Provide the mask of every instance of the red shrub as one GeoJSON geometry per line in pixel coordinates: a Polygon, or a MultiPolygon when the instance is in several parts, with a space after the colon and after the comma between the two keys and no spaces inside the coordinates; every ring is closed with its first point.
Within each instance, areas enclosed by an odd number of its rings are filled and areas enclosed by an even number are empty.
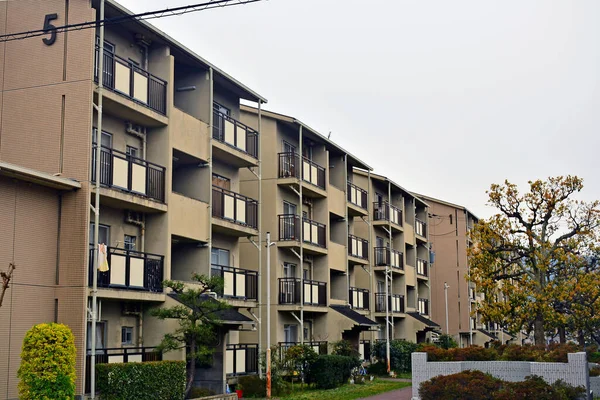
{"type": "Polygon", "coordinates": [[[501,387],[501,381],[479,371],[465,371],[460,373],[451,375],[435,377],[428,381],[422,383],[419,389],[419,394],[422,400],[453,400],[457,399],[470,400],[494,400],[493,394],[501,387]]]}

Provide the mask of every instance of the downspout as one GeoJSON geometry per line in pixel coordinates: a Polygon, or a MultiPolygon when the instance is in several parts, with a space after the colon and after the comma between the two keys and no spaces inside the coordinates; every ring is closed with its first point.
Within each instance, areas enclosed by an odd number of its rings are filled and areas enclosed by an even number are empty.
{"type": "MultiPolygon", "coordinates": [[[[467,287],[469,291],[471,281],[470,280],[470,268],[467,251],[466,252],[468,245],[467,240],[467,236],[465,238],[465,256],[467,271],[467,287]]],[[[471,300],[469,296],[467,296],[469,301],[468,300],[469,308],[469,335],[470,345],[473,346],[473,334],[471,320],[472,304],[471,300]]],[[[466,236],[468,233],[468,215],[465,210],[465,226],[466,236]]],[[[473,288],[473,292],[476,296],[476,285],[473,288]]],[[[458,226],[458,219],[456,222],[458,226]]],[[[429,233],[429,229],[427,232],[429,233]]]]}
{"type": "MultiPolygon", "coordinates": [[[[141,252],[145,252],[145,235],[146,217],[146,213],[142,213],[142,225],[140,228],[140,243],[141,249],[140,247],[141,252]]],[[[142,159],[146,161],[147,147],[147,133],[142,136],[142,159]]],[[[141,337],[141,316],[140,318],[140,339],[141,337]]],[[[147,46],[146,48],[146,64],[147,62],[147,46]]]]}
{"type": "MultiPolygon", "coordinates": [[[[389,254],[385,269],[385,296],[386,318],[386,354],[387,372],[390,373],[391,371],[390,356],[390,326],[389,305],[390,301],[389,297],[390,295],[391,283],[392,282],[388,283],[389,275],[389,265],[391,261],[391,240],[389,246],[389,254]]],[[[388,211],[388,236],[390,236],[391,229],[390,214],[391,210],[389,201],[391,196],[391,184],[388,179],[388,205],[387,203],[388,211]]]]}
{"type": "Polygon", "coordinates": [[[347,285],[346,294],[347,298],[346,305],[350,305],[350,283],[348,255],[349,253],[349,227],[348,206],[347,202],[348,196],[348,170],[347,153],[344,156],[344,181],[345,213],[344,217],[346,234],[345,240],[345,244],[346,252],[345,250],[346,266],[346,277],[347,285]]]}
{"type": "Polygon", "coordinates": [[[300,238],[300,284],[301,299],[300,312],[300,342],[302,346],[304,343],[304,296],[304,282],[303,273],[304,267],[303,251],[304,233],[303,231],[304,223],[302,215],[303,199],[303,133],[303,127],[301,123],[299,125],[299,166],[300,170],[299,183],[299,201],[300,205],[299,208],[300,238]]]}
{"type": "MultiPolygon", "coordinates": [[[[262,354],[262,307],[261,302],[262,294],[261,290],[262,286],[261,282],[262,274],[262,246],[261,242],[262,238],[262,222],[261,218],[262,214],[261,210],[262,208],[262,164],[261,160],[262,156],[261,147],[261,108],[262,100],[258,99],[258,141],[257,145],[258,157],[258,203],[257,212],[258,234],[258,266],[257,289],[258,297],[257,295],[258,309],[258,355],[262,354]]],[[[261,364],[259,362],[258,371],[260,377],[263,377],[261,364]]],[[[267,304],[267,308],[271,305],[267,304]]]]}
{"type": "MultiPolygon", "coordinates": [[[[374,249],[372,238],[373,234],[372,218],[371,217],[373,210],[371,202],[371,188],[372,184],[371,179],[371,171],[369,168],[368,172],[367,197],[367,214],[368,216],[369,246],[368,252],[369,256],[369,280],[371,292],[370,295],[371,299],[370,308],[370,312],[371,320],[375,321],[374,316],[374,308],[376,304],[374,283],[373,274],[374,249]]],[[[375,342],[375,333],[373,332],[371,336],[372,340],[373,346],[375,342]]]]}
{"type": "MultiPolygon", "coordinates": [[[[213,153],[213,138],[214,112],[213,108],[214,98],[214,93],[213,69],[211,66],[209,69],[209,133],[209,153],[208,157],[209,175],[208,179],[209,183],[208,220],[211,221],[211,229],[209,229],[208,246],[208,277],[212,275],[211,261],[212,241],[212,209],[213,193],[212,182],[213,160],[212,161],[213,153]]],[[[225,389],[224,385],[223,389],[225,389]]]]}
{"type": "MultiPolygon", "coordinates": [[[[388,222],[389,251],[389,258],[388,263],[390,266],[390,294],[393,294],[393,269],[391,268],[392,258],[393,241],[391,215],[392,217],[392,206],[391,185],[391,181],[388,181],[388,199],[389,203],[388,206],[388,213],[389,217],[388,222]]],[[[392,338],[394,338],[394,313],[392,309],[391,322],[391,330],[392,338]]]]}

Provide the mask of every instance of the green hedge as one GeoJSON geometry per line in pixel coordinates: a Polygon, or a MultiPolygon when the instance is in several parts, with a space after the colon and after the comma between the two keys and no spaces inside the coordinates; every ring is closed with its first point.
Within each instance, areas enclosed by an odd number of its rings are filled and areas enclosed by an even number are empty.
{"type": "Polygon", "coordinates": [[[18,371],[19,383],[19,398],[25,400],[44,400],[56,399],[65,400],[74,398],[76,373],[75,371],[76,353],[73,334],[66,325],[53,323],[48,324],[44,323],[35,326],[28,331],[23,340],[20,367],[18,371]]]}
{"type": "Polygon", "coordinates": [[[169,400],[180,400],[184,398],[186,382],[186,363],[182,361],[159,361],[157,362],[128,363],[100,364],[96,366],[97,380],[97,389],[100,393],[101,400],[129,400],[146,399],[169,400]]]}
{"type": "MultiPolygon", "coordinates": [[[[399,372],[410,372],[412,367],[411,364],[411,357],[413,352],[417,351],[417,344],[404,340],[392,340],[390,343],[390,365],[392,370],[399,372]]],[[[386,359],[386,341],[379,341],[374,343],[373,352],[381,361],[386,359]]],[[[387,373],[387,367],[383,361],[384,367],[378,367],[383,369],[383,373],[387,373]]]]}
{"type": "Polygon", "coordinates": [[[334,388],[347,382],[351,375],[352,369],[360,365],[356,358],[336,355],[320,355],[312,365],[310,371],[310,381],[315,383],[317,388],[324,389],[334,388]]]}

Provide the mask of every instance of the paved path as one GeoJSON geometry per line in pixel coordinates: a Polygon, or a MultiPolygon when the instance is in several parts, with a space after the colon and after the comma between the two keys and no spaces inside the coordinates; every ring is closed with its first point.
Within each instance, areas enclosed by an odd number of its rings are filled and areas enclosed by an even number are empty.
{"type": "Polygon", "coordinates": [[[401,389],[384,393],[366,398],[364,399],[373,400],[411,400],[412,394],[412,387],[407,387],[402,389],[401,389]]]}

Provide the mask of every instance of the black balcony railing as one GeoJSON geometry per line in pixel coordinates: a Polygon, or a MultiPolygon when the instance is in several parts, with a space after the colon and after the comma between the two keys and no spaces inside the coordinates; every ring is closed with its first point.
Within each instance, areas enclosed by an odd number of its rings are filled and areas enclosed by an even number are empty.
{"type": "Polygon", "coordinates": [[[227,376],[235,376],[255,374],[258,372],[258,344],[228,344],[226,347],[227,359],[225,368],[227,376]]]}
{"type": "Polygon", "coordinates": [[[416,269],[417,275],[425,277],[429,276],[428,275],[428,262],[425,260],[418,258],[417,259],[417,265],[416,269]]]}
{"type": "Polygon", "coordinates": [[[282,214],[278,216],[279,218],[279,241],[300,241],[300,233],[302,229],[304,242],[321,247],[325,248],[326,244],[325,237],[326,229],[325,225],[315,221],[306,218],[302,219],[302,224],[300,224],[300,216],[293,214],[282,214]]]}
{"type": "Polygon", "coordinates": [[[258,133],[251,128],[227,115],[226,115],[214,110],[213,113],[213,138],[218,141],[222,142],[248,154],[254,158],[258,158],[258,133]]]}
{"type": "Polygon", "coordinates": [[[404,269],[403,253],[399,251],[392,249],[390,253],[389,247],[374,247],[375,262],[375,266],[388,266],[399,269],[404,269]]]}
{"type": "Polygon", "coordinates": [[[418,312],[423,315],[429,315],[429,300],[427,299],[419,298],[418,301],[418,312]]]}
{"type": "MultiPolygon", "coordinates": [[[[301,299],[302,281],[298,278],[279,278],[279,304],[301,304],[301,299]]],[[[303,280],[304,288],[304,305],[312,305],[323,306],[327,305],[326,300],[327,293],[326,288],[326,283],[317,281],[307,280],[303,280]]]]}
{"type": "Polygon", "coordinates": [[[352,235],[348,235],[348,255],[350,256],[368,260],[368,241],[359,237],[352,235]]]}
{"type": "MultiPolygon", "coordinates": [[[[308,346],[312,348],[318,355],[326,355],[328,348],[328,341],[304,341],[303,344],[308,346]]],[[[279,357],[280,361],[284,361],[287,350],[292,347],[301,345],[302,344],[298,341],[294,342],[278,342],[279,353],[279,357]]],[[[287,364],[286,367],[290,367],[287,364]]]]}
{"type": "Polygon", "coordinates": [[[359,352],[363,360],[370,360],[371,356],[371,341],[369,340],[360,340],[359,345],[359,352]]]}
{"type": "MultiPolygon", "coordinates": [[[[147,197],[159,201],[164,202],[165,198],[165,168],[161,166],[110,148],[101,147],[100,166],[100,185],[108,187],[115,188],[147,197]]],[[[91,181],[95,183],[96,173],[96,145],[92,145],[92,150],[91,181]]]]}
{"type": "Polygon", "coordinates": [[[355,205],[364,209],[367,209],[367,195],[368,195],[367,191],[357,186],[351,182],[347,182],[347,201],[355,205]]]}
{"type": "Polygon", "coordinates": [[[300,179],[301,176],[304,181],[310,183],[325,190],[325,169],[321,166],[313,161],[305,157],[302,157],[302,165],[300,165],[300,158],[297,153],[289,152],[279,153],[279,178],[287,178],[292,177],[300,179]]]}
{"type": "MultiPolygon", "coordinates": [[[[388,294],[388,311],[391,313],[405,313],[405,306],[404,295],[392,294],[388,294]]],[[[376,305],[375,312],[386,312],[386,301],[385,303],[386,293],[375,293],[375,299],[376,305]]]]}
{"type": "Polygon", "coordinates": [[[253,199],[217,186],[213,186],[212,205],[212,216],[256,229],[258,218],[258,202],[253,199]]]}
{"type": "Polygon", "coordinates": [[[427,236],[427,224],[423,221],[419,219],[415,218],[415,233],[420,236],[425,237],[427,236]]]}
{"type": "Polygon", "coordinates": [[[374,220],[382,220],[389,221],[397,225],[403,226],[403,217],[402,210],[395,206],[390,204],[386,201],[379,201],[373,203],[374,220]]]}
{"type": "MultiPolygon", "coordinates": [[[[97,285],[100,287],[105,287],[156,292],[162,292],[164,256],[130,250],[107,247],[107,257],[109,270],[105,272],[98,271],[97,285]]],[[[92,285],[93,275],[94,267],[93,269],[94,251],[92,247],[89,252],[89,285],[92,285]]]]}
{"type": "MultiPolygon", "coordinates": [[[[136,348],[105,348],[103,349],[97,348],[95,359],[96,364],[104,364],[116,362],[120,363],[135,362],[143,362],[162,361],[162,353],[157,351],[155,347],[138,347],[136,348]]],[[[87,349],[85,367],[85,393],[89,393],[91,389],[90,386],[91,349],[87,349]]]]}
{"type": "Polygon", "coordinates": [[[354,287],[350,287],[349,294],[350,304],[351,308],[358,309],[369,309],[369,291],[366,289],[358,288],[354,287]]]}
{"type": "Polygon", "coordinates": [[[258,280],[256,271],[241,269],[223,265],[211,264],[211,276],[217,276],[224,280],[224,289],[218,293],[219,296],[233,298],[251,300],[257,300],[257,286],[258,280]]]}
{"type": "MultiPolygon", "coordinates": [[[[120,94],[159,113],[166,115],[166,92],[167,82],[159,78],[136,65],[132,62],[121,57],[104,48],[103,71],[103,84],[105,88],[120,94]]],[[[99,47],[96,47],[95,54],[95,66],[94,79],[98,83],[98,61],[99,47]]]]}

